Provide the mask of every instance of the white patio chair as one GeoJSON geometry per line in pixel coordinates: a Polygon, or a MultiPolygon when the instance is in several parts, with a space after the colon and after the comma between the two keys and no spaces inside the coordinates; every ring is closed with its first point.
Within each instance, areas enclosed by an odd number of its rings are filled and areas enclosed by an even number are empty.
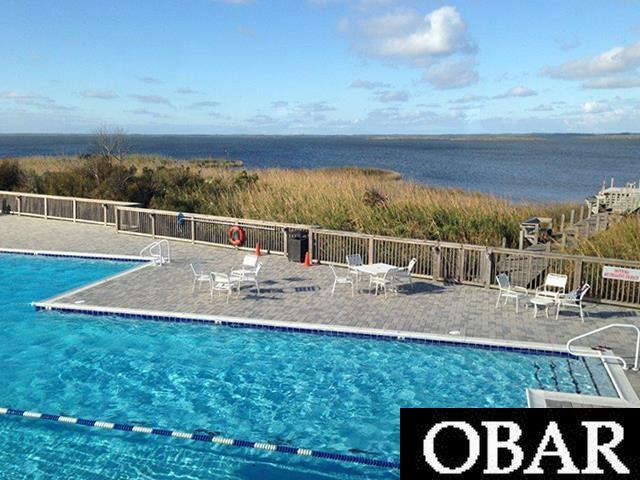
{"type": "Polygon", "coordinates": [[[556,320],[558,320],[559,314],[562,307],[569,308],[574,308],[579,310],[580,318],[584,324],[584,314],[582,305],[582,301],[584,297],[590,288],[590,284],[584,284],[579,288],[570,292],[565,295],[560,297],[557,303],[556,320]]]}
{"type": "Polygon", "coordinates": [[[411,275],[414,268],[417,262],[417,258],[412,258],[409,263],[407,267],[400,268],[395,274],[396,280],[407,280],[412,287],[412,279],[411,275]]]}
{"type": "Polygon", "coordinates": [[[219,296],[222,295],[222,292],[226,292],[226,303],[229,303],[229,299],[232,293],[233,289],[237,287],[239,296],[239,285],[237,279],[225,273],[212,272],[210,275],[210,300],[212,302],[214,293],[217,291],[219,296]]]}
{"type": "Polygon", "coordinates": [[[392,291],[397,295],[398,292],[396,282],[396,275],[399,269],[395,268],[390,268],[392,269],[387,270],[384,275],[374,275],[370,276],[369,288],[370,292],[374,286],[375,288],[375,295],[379,294],[378,293],[379,289],[382,289],[386,298],[388,289],[392,291]]]}
{"type": "Polygon", "coordinates": [[[242,266],[238,269],[232,271],[231,274],[237,276],[242,276],[246,273],[250,273],[254,274],[256,270],[259,261],[259,257],[257,255],[249,254],[244,256],[242,266]]]}
{"type": "Polygon", "coordinates": [[[363,261],[360,254],[351,254],[346,256],[346,262],[349,270],[349,274],[355,277],[355,283],[357,288],[361,277],[365,277],[367,275],[360,271],[355,267],[359,267],[363,265],[363,261]]]}
{"type": "Polygon", "coordinates": [[[536,289],[535,296],[538,297],[547,297],[555,299],[557,301],[561,295],[565,293],[568,278],[567,275],[561,274],[549,273],[545,279],[544,284],[536,289]]]}
{"type": "Polygon", "coordinates": [[[499,288],[499,293],[495,308],[498,308],[501,299],[504,298],[505,306],[510,298],[515,299],[516,313],[519,313],[519,303],[521,299],[526,299],[528,296],[528,292],[526,288],[518,286],[511,286],[509,276],[504,273],[502,273],[496,276],[496,280],[499,288]]]}
{"type": "Polygon", "coordinates": [[[193,282],[192,293],[194,293],[196,289],[197,284],[199,291],[202,283],[210,283],[210,276],[206,273],[205,273],[203,264],[196,262],[189,265],[193,274],[193,282]]]}
{"type": "Polygon", "coordinates": [[[260,261],[259,261],[253,270],[236,270],[231,273],[231,278],[237,282],[239,291],[243,283],[247,283],[254,284],[256,288],[258,294],[260,294],[260,290],[258,277],[263,265],[260,261]]]}
{"type": "Polygon", "coordinates": [[[333,296],[335,292],[336,286],[337,284],[346,285],[350,285],[351,289],[352,297],[355,293],[355,289],[354,280],[350,275],[344,276],[340,276],[333,265],[329,265],[330,268],[334,276],[334,280],[332,289],[331,294],[333,296]]]}

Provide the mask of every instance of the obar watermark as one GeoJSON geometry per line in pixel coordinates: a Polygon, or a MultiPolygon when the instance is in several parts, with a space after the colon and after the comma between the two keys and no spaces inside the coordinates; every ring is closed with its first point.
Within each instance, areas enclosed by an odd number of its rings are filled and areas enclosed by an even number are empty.
{"type": "Polygon", "coordinates": [[[562,478],[640,478],[640,435],[636,426],[640,417],[635,409],[557,409],[553,410],[525,409],[402,409],[401,414],[401,478],[539,478],[543,479],[562,478]]]}

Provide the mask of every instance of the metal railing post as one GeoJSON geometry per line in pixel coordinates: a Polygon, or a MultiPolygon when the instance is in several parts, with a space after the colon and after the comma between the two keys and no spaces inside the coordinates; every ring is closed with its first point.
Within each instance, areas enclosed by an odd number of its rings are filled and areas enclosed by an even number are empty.
{"type": "Polygon", "coordinates": [[[74,198],[72,202],[73,216],[73,222],[76,223],[77,221],[77,200],[74,198]]]}
{"type": "Polygon", "coordinates": [[[104,226],[107,226],[108,222],[108,208],[107,204],[104,204],[102,205],[103,209],[103,220],[104,226]]]}
{"type": "Polygon", "coordinates": [[[17,197],[17,212],[18,216],[20,216],[22,211],[22,197],[18,196],[17,197]]]}
{"type": "Polygon", "coordinates": [[[196,221],[198,221],[194,218],[191,218],[191,240],[192,244],[194,244],[196,239],[196,221]]]}
{"type": "Polygon", "coordinates": [[[47,219],[48,217],[48,200],[46,196],[44,198],[44,218],[47,219]]]}
{"type": "Polygon", "coordinates": [[[373,265],[374,261],[374,238],[372,235],[369,239],[368,244],[368,263],[373,265]]]}
{"type": "Polygon", "coordinates": [[[155,216],[155,214],[150,214],[151,228],[151,232],[152,238],[154,238],[155,240],[156,235],[155,216]]]}

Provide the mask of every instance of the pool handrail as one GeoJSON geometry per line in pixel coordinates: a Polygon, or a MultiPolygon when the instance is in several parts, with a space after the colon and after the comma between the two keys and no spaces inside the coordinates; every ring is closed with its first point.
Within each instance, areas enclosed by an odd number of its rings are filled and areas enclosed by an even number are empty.
{"type": "Polygon", "coordinates": [[[601,352],[596,352],[592,353],[588,352],[577,352],[571,348],[572,344],[576,341],[601,332],[614,328],[629,328],[636,331],[636,342],[635,359],[633,369],[635,371],[639,371],[640,347],[640,328],[634,325],[628,324],[611,324],[593,330],[581,335],[575,337],[569,340],[566,344],[567,351],[574,356],[593,357],[620,361],[624,370],[628,370],[628,365],[625,359],[621,356],[609,354],[604,354],[601,352]]]}
{"type": "Polygon", "coordinates": [[[167,239],[163,239],[158,241],[153,242],[142,249],[139,254],[141,256],[149,256],[153,258],[155,264],[161,265],[171,262],[171,253],[170,244],[167,239]],[[164,248],[162,248],[166,246],[166,257],[164,254],[164,248]]]}

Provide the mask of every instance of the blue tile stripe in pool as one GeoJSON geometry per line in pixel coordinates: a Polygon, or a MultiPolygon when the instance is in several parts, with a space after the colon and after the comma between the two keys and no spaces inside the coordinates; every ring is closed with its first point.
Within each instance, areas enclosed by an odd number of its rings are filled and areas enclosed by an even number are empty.
{"type": "Polygon", "coordinates": [[[0,254],[24,255],[29,256],[55,257],[62,258],[70,258],[92,260],[105,260],[121,262],[135,262],[146,263],[150,261],[148,258],[131,256],[123,256],[117,257],[106,255],[94,255],[72,254],[61,252],[33,251],[27,250],[10,250],[0,249],[0,254]]]}
{"type": "Polygon", "coordinates": [[[33,306],[38,310],[48,310],[63,313],[82,314],[96,316],[110,316],[129,319],[159,321],[178,323],[196,323],[225,326],[233,328],[241,328],[260,329],[293,333],[302,333],[336,337],[347,337],[386,341],[398,341],[410,343],[473,348],[495,351],[505,351],[526,354],[553,356],[565,358],[576,358],[567,351],[557,351],[518,346],[497,345],[475,342],[466,342],[444,339],[422,338],[418,337],[390,335],[321,329],[316,329],[308,327],[295,327],[255,323],[249,323],[238,320],[231,321],[220,319],[208,319],[184,317],[180,316],[143,314],[101,310],[96,308],[75,308],[68,305],[60,306],[53,304],[37,304],[33,306]]]}
{"type": "Polygon", "coordinates": [[[262,442],[255,442],[210,435],[206,434],[199,434],[167,429],[153,428],[121,423],[117,423],[42,413],[11,408],[0,407],[0,415],[6,415],[78,425],[95,428],[99,428],[146,434],[178,438],[186,440],[198,441],[245,448],[254,449],[304,456],[320,458],[337,461],[353,463],[391,469],[399,469],[401,464],[397,461],[371,458],[360,456],[348,455],[302,448],[278,445],[262,442]]]}

